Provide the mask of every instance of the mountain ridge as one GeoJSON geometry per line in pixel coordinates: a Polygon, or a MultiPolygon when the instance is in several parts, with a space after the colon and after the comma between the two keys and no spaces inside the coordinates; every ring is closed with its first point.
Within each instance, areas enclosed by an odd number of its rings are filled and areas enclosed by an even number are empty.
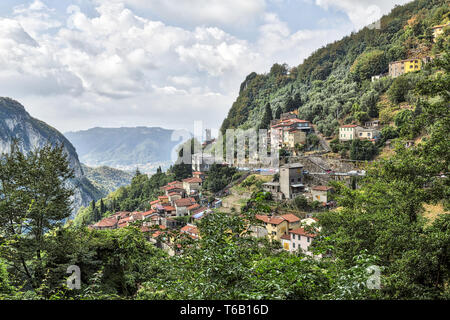
{"type": "Polygon", "coordinates": [[[57,130],[44,122],[31,116],[26,110],[26,108],[17,101],[13,99],[5,97],[0,97],[0,153],[6,153],[10,152],[11,143],[16,139],[21,152],[26,153],[32,150],[41,148],[48,143],[52,145],[63,145],[70,166],[74,171],[75,178],[68,184],[75,189],[75,194],[73,198],[73,217],[80,207],[88,205],[90,201],[95,200],[102,196],[102,193],[96,188],[92,184],[85,176],[75,148],[66,137],[57,130]]]}
{"type": "Polygon", "coordinates": [[[175,130],[158,127],[152,127],[139,126],[135,127],[128,127],[110,128],[96,127],[86,130],[65,132],[65,136],[75,147],[80,157],[80,161],[85,164],[92,167],[106,166],[121,169],[126,168],[130,169],[143,166],[144,165],[155,166],[154,170],[163,163],[169,163],[171,159],[171,154],[180,141],[172,141],[172,135],[175,130]]]}

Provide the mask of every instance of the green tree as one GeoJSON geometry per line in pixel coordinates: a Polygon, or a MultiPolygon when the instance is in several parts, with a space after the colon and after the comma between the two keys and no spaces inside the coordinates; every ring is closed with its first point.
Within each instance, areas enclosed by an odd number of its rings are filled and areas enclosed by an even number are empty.
{"type": "Polygon", "coordinates": [[[29,152],[26,156],[20,151],[17,144],[13,144],[10,153],[1,155],[0,170],[0,233],[4,239],[0,254],[10,266],[14,268],[19,278],[25,281],[27,285],[33,288],[38,288],[44,277],[45,254],[47,247],[47,241],[46,234],[50,231],[60,227],[71,214],[71,197],[74,191],[67,187],[67,183],[74,177],[73,171],[69,166],[69,162],[62,146],[54,147],[47,145],[38,150],[29,152]]]}
{"type": "Polygon", "coordinates": [[[268,102],[265,106],[263,117],[260,124],[260,129],[269,129],[271,120],[273,119],[272,116],[272,110],[269,103],[268,102]]]}

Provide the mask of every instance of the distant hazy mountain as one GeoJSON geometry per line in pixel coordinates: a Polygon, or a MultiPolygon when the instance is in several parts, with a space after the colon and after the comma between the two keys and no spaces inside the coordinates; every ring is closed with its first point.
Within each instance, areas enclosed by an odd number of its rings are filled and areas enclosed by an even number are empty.
{"type": "Polygon", "coordinates": [[[82,167],[85,175],[97,189],[101,191],[104,196],[105,196],[122,186],[129,185],[133,177],[133,174],[128,172],[104,166],[95,168],[92,168],[82,164],[82,167]]]}
{"type": "Polygon", "coordinates": [[[75,170],[75,178],[70,184],[75,188],[74,205],[73,213],[76,213],[80,207],[88,205],[90,201],[99,199],[103,194],[93,186],[85,176],[74,146],[58,131],[45,123],[30,116],[23,106],[18,102],[12,99],[0,97],[0,153],[6,153],[10,151],[11,142],[15,139],[17,139],[22,152],[27,152],[36,148],[40,148],[49,142],[53,145],[59,144],[63,144],[69,160],[71,168],[75,170]]]}
{"type": "Polygon", "coordinates": [[[166,162],[170,160],[173,147],[180,143],[177,141],[171,141],[171,136],[174,130],[169,130],[157,127],[113,128],[97,128],[88,129],[90,130],[64,133],[75,147],[82,163],[92,167],[101,166],[117,167],[121,168],[128,167],[134,167],[145,164],[161,162],[166,162]]]}

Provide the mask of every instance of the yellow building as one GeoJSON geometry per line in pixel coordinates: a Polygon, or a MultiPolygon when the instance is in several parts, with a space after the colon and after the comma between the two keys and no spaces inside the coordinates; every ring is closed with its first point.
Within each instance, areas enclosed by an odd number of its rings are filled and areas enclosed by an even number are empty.
{"type": "Polygon", "coordinates": [[[405,60],[404,65],[405,63],[405,73],[421,70],[422,66],[423,63],[421,59],[412,59],[410,60],[405,60]]]}
{"type": "Polygon", "coordinates": [[[271,241],[275,240],[281,242],[284,235],[288,235],[290,230],[299,226],[301,222],[300,218],[299,218],[292,214],[286,214],[281,216],[256,215],[255,218],[263,223],[267,232],[267,235],[271,241]]]}
{"type": "Polygon", "coordinates": [[[406,73],[411,72],[422,70],[421,69],[424,63],[421,58],[412,58],[414,59],[409,59],[391,62],[389,65],[389,76],[393,77],[394,78],[406,73]]]}
{"type": "Polygon", "coordinates": [[[275,240],[277,241],[281,241],[281,236],[282,236],[288,233],[289,229],[288,221],[283,218],[278,216],[256,215],[255,218],[263,222],[265,227],[267,231],[267,235],[271,241],[275,240]]]}

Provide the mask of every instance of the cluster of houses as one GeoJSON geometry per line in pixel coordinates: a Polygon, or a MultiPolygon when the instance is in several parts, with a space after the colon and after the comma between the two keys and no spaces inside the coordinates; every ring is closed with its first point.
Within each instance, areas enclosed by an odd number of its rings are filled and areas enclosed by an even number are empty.
{"type": "Polygon", "coordinates": [[[281,114],[280,119],[272,120],[270,124],[270,129],[268,133],[268,141],[270,141],[270,137],[274,136],[278,137],[278,148],[282,148],[293,149],[298,145],[306,145],[306,140],[307,134],[312,131],[312,127],[310,122],[306,120],[302,120],[297,118],[297,114],[293,112],[281,114]]]}
{"type": "Polygon", "coordinates": [[[103,219],[89,227],[99,230],[124,228],[137,221],[142,221],[141,231],[151,233],[150,238],[154,240],[163,234],[170,234],[170,229],[178,228],[182,226],[180,232],[188,234],[191,238],[198,238],[198,231],[195,222],[213,211],[212,210],[221,206],[222,199],[215,199],[211,204],[205,204],[205,199],[202,199],[200,190],[206,175],[202,172],[193,172],[193,177],[179,181],[174,181],[169,183],[161,188],[164,193],[164,195],[158,197],[158,199],[150,202],[150,210],[145,212],[118,212],[111,216],[103,219]],[[185,217],[190,216],[188,224],[176,217],[185,217]],[[158,226],[157,231],[151,226],[158,226]]]}
{"type": "Polygon", "coordinates": [[[301,252],[309,255],[313,255],[309,249],[310,246],[320,230],[312,225],[318,220],[314,218],[301,219],[293,214],[286,214],[282,215],[256,215],[255,218],[259,221],[261,225],[252,226],[250,229],[254,237],[268,237],[270,241],[280,241],[283,249],[290,252],[301,252]]]}

